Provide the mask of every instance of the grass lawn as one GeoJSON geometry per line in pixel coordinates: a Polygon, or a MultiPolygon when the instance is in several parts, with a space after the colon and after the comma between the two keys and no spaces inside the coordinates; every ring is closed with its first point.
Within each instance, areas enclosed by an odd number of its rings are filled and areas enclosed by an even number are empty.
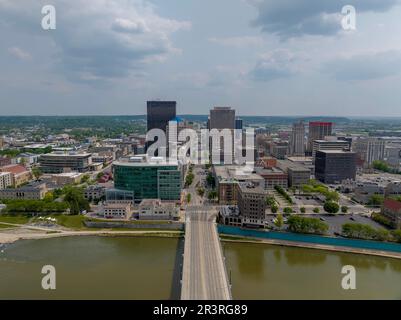
{"type": "Polygon", "coordinates": [[[30,218],[30,217],[23,215],[0,215],[0,228],[11,227],[3,224],[1,224],[1,222],[15,224],[25,224],[29,222],[30,218]]]}
{"type": "Polygon", "coordinates": [[[85,216],[79,215],[52,215],[50,216],[56,218],[58,224],[67,228],[76,229],[87,229],[83,224],[83,220],[84,222],[87,218],[85,216]]]}

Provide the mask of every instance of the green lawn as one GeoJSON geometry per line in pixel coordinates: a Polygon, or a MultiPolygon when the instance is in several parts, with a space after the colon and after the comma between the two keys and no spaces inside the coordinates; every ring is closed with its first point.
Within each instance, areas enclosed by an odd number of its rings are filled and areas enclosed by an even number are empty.
{"type": "Polygon", "coordinates": [[[79,215],[52,215],[52,217],[56,218],[58,224],[67,228],[76,229],[88,229],[83,225],[83,221],[87,219],[85,216],[79,215]]]}
{"type": "Polygon", "coordinates": [[[2,222],[6,223],[17,224],[25,224],[29,222],[30,218],[30,217],[23,215],[0,215],[0,229],[1,228],[11,227],[3,224],[1,224],[2,222]]]}

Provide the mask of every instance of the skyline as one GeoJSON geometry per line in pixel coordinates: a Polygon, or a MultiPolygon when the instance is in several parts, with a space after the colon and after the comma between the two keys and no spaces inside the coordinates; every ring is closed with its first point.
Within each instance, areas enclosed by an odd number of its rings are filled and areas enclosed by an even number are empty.
{"type": "Polygon", "coordinates": [[[401,45],[397,38],[401,28],[401,8],[399,0],[342,1],[322,1],[304,0],[292,5],[287,1],[253,0],[194,1],[185,4],[177,0],[125,0],[110,2],[103,0],[92,0],[92,7],[81,0],[36,1],[26,0],[16,3],[9,0],[0,0],[0,34],[3,40],[0,46],[0,66],[2,70],[0,93],[2,100],[0,115],[145,115],[147,99],[177,100],[177,114],[207,114],[212,107],[218,105],[232,106],[240,116],[334,116],[357,117],[361,115],[390,117],[401,116],[401,92],[396,88],[401,78],[401,45]],[[44,4],[53,4],[57,11],[57,30],[44,31],[40,27],[41,9],[44,4]],[[354,5],[357,12],[357,31],[343,31],[340,24],[342,5],[354,5]]]}

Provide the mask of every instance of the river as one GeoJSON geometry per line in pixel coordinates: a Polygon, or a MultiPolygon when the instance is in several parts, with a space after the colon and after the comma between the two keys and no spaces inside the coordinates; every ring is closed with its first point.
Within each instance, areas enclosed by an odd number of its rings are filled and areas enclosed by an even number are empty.
{"type": "Polygon", "coordinates": [[[231,274],[232,290],[233,297],[237,299],[368,299],[394,299],[401,300],[401,260],[380,257],[319,250],[277,246],[264,244],[224,243],[224,248],[228,273],[231,274]],[[355,267],[356,273],[356,290],[343,290],[340,282],[344,276],[341,272],[342,266],[351,265],[355,267]]]}
{"type": "MultiPolygon", "coordinates": [[[[0,299],[179,299],[183,243],[183,239],[142,237],[89,237],[70,237],[35,240],[23,240],[0,248],[0,299]],[[53,265],[56,269],[56,290],[42,290],[41,285],[43,265],[53,265]]],[[[257,244],[231,243],[223,243],[228,272],[231,276],[233,299],[401,299],[401,260],[317,250],[257,244]],[[356,290],[343,290],[340,285],[342,277],[341,271],[342,265],[353,265],[356,269],[356,290]]]]}

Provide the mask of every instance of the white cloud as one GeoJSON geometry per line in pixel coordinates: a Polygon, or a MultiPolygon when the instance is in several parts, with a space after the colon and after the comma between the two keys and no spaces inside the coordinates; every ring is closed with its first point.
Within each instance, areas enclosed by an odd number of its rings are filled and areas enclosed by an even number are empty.
{"type": "Polygon", "coordinates": [[[188,22],[176,20],[162,17],[156,13],[155,8],[146,0],[122,0],[118,1],[102,0],[58,0],[55,4],[57,15],[57,30],[44,32],[40,27],[40,14],[41,5],[35,0],[24,0],[24,4],[11,0],[0,0],[0,8],[3,12],[0,21],[9,26],[13,27],[13,22],[18,21],[18,30],[25,32],[32,32],[39,36],[50,37],[55,45],[57,54],[56,69],[66,75],[72,81],[95,82],[129,76],[133,72],[150,62],[163,61],[171,54],[175,54],[181,50],[175,48],[170,38],[171,34],[179,30],[187,30],[192,25],[188,22]]]}
{"type": "Polygon", "coordinates": [[[16,58],[20,60],[30,60],[32,57],[30,53],[18,47],[10,47],[12,48],[8,48],[8,50],[9,54],[10,54],[16,58]]]}

